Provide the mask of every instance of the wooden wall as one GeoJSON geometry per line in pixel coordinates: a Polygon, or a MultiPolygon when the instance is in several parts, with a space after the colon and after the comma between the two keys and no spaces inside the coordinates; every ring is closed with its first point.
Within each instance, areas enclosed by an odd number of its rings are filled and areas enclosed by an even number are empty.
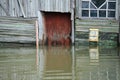
{"type": "Polygon", "coordinates": [[[4,16],[8,15],[9,17],[9,5],[8,0],[0,0],[0,16],[4,16]]]}
{"type": "Polygon", "coordinates": [[[17,18],[0,17],[0,42],[6,42],[21,43],[35,43],[36,39],[34,20],[32,22],[31,18],[29,21],[29,19],[17,18]]]}
{"type": "Polygon", "coordinates": [[[45,11],[47,11],[54,12],[52,11],[57,12],[70,12],[70,4],[71,0],[39,0],[40,8],[40,10],[45,11]]]}
{"type": "Polygon", "coordinates": [[[0,16],[12,16],[17,17],[21,16],[28,17],[37,17],[38,5],[38,0],[3,0],[1,1],[0,2],[0,7],[1,13],[0,11],[0,16]]]}
{"type": "Polygon", "coordinates": [[[71,4],[72,0],[2,0],[4,1],[0,1],[0,16],[12,16],[17,17],[21,16],[28,17],[36,17],[38,16],[37,13],[39,10],[43,11],[58,12],[70,12],[71,10],[71,4]]]}
{"type": "MultiPolygon", "coordinates": [[[[23,16],[28,17],[37,17],[37,11],[41,10],[42,11],[58,12],[71,12],[71,8],[72,2],[75,0],[1,0],[0,3],[0,16],[13,16],[17,17],[25,15],[23,16]]],[[[76,17],[81,18],[81,0],[76,0],[76,10],[75,8],[76,12],[76,17]]],[[[120,0],[116,0],[118,1],[118,11],[117,9],[118,13],[118,16],[120,16],[120,0]]]]}
{"type": "Polygon", "coordinates": [[[76,14],[75,14],[77,18],[81,18],[81,0],[76,0],[76,7],[75,5],[76,14]]]}
{"type": "MultiPolygon", "coordinates": [[[[39,15],[43,12],[54,12],[67,13],[71,13],[71,19],[70,19],[72,22],[72,33],[71,33],[73,37],[72,38],[72,42],[75,42],[73,41],[74,39],[74,10],[75,6],[74,4],[75,0],[4,0],[2,1],[0,0],[0,16],[4,16],[17,17],[21,17],[21,16],[26,18],[33,17],[38,17],[40,23],[40,21],[42,21],[43,20],[42,15],[39,15]]],[[[42,30],[40,30],[42,28],[45,28],[40,26],[39,27],[39,29],[40,27],[39,31],[42,31],[38,33],[40,34],[39,35],[39,39],[42,39],[42,36],[40,36],[42,34],[43,36],[43,34],[42,30]]],[[[42,23],[40,24],[39,22],[39,26],[40,25],[44,25],[42,23]]]]}

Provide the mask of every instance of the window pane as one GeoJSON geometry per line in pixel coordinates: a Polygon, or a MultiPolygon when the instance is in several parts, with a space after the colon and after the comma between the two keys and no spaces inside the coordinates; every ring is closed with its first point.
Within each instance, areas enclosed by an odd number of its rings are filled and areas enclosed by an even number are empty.
{"type": "Polygon", "coordinates": [[[99,17],[106,17],[106,11],[104,10],[105,11],[101,11],[103,10],[99,11],[99,17]]]}
{"type": "Polygon", "coordinates": [[[117,1],[115,0],[108,0],[111,1],[117,1]]]}
{"type": "Polygon", "coordinates": [[[90,15],[92,17],[97,17],[97,10],[91,10],[90,15]]]}
{"type": "Polygon", "coordinates": [[[96,8],[91,2],[90,4],[90,8],[92,9],[96,9],[96,8]]]}
{"type": "Polygon", "coordinates": [[[89,2],[87,1],[82,1],[82,8],[89,8],[89,2]]]}
{"type": "Polygon", "coordinates": [[[108,9],[116,9],[116,2],[109,2],[108,5],[108,9]]]}
{"type": "Polygon", "coordinates": [[[105,4],[99,9],[106,9],[106,4],[105,4]]]}
{"type": "Polygon", "coordinates": [[[98,7],[99,7],[107,0],[92,0],[93,3],[98,7]]]}
{"type": "Polygon", "coordinates": [[[89,11],[87,10],[82,10],[82,16],[85,17],[89,17],[89,11]]]}
{"type": "Polygon", "coordinates": [[[108,17],[115,17],[115,11],[108,11],[108,17]]]}

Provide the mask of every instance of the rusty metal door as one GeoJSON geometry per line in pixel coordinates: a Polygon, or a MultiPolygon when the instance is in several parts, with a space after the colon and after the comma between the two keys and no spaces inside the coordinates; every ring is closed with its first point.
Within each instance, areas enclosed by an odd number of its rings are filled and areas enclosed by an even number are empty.
{"type": "Polygon", "coordinates": [[[47,44],[50,45],[70,45],[71,41],[70,37],[71,35],[71,20],[70,15],[71,17],[70,13],[60,13],[52,12],[54,13],[50,12],[45,12],[45,17],[44,15],[45,21],[45,25],[47,40],[47,44]]]}

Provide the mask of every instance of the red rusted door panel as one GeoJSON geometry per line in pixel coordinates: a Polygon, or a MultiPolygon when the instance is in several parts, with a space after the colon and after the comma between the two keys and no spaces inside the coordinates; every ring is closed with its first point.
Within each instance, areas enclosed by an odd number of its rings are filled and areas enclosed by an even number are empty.
{"type": "Polygon", "coordinates": [[[70,45],[71,41],[70,39],[71,29],[71,23],[70,16],[72,16],[68,13],[58,13],[46,12],[45,15],[45,26],[47,38],[47,41],[48,45],[70,45]]]}

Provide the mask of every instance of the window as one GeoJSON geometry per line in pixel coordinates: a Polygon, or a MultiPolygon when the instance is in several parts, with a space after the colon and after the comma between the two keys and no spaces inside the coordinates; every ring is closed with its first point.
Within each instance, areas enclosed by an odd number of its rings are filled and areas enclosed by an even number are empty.
{"type": "Polygon", "coordinates": [[[116,14],[116,0],[82,0],[82,17],[86,17],[93,18],[91,17],[96,18],[115,18],[116,14]]]}

